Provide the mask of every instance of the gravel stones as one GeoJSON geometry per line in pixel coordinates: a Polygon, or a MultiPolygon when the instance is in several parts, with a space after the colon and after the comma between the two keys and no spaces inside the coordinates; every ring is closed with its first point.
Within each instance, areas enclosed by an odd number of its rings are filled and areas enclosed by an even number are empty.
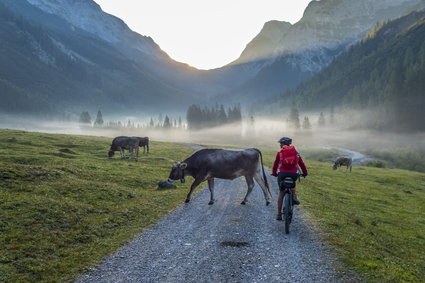
{"type": "MultiPolygon", "coordinates": [[[[215,196],[217,200],[213,205],[209,205],[209,192],[206,187],[196,195],[190,202],[179,207],[104,261],[104,263],[81,277],[77,282],[333,282],[348,281],[347,275],[335,268],[339,263],[330,250],[315,233],[311,226],[303,218],[303,212],[300,207],[296,207],[290,234],[284,234],[284,222],[275,220],[276,208],[276,198],[270,206],[266,206],[261,189],[256,185],[246,205],[239,205],[246,193],[247,185],[243,178],[231,181],[217,179],[215,183],[215,196]]],[[[269,182],[272,186],[273,195],[277,197],[277,182],[269,182]]]]}

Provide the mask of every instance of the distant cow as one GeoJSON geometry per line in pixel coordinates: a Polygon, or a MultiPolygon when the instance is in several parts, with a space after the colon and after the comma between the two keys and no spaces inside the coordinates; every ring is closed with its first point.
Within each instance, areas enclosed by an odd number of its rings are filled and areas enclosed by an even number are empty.
{"type": "Polygon", "coordinates": [[[258,149],[252,148],[240,150],[241,151],[220,149],[203,149],[198,151],[188,158],[181,162],[177,162],[173,164],[168,180],[171,182],[181,179],[182,184],[185,180],[185,176],[191,176],[195,179],[186,198],[185,203],[189,202],[193,191],[201,183],[207,180],[210,192],[210,205],[214,203],[214,178],[227,179],[232,180],[241,176],[245,177],[248,187],[246,195],[241,204],[245,204],[249,195],[252,191],[255,179],[263,191],[266,201],[266,205],[270,205],[270,190],[266,176],[264,171],[261,152],[258,149]]]}
{"type": "Polygon", "coordinates": [[[136,160],[138,160],[138,155],[139,149],[140,139],[136,137],[122,136],[120,136],[113,139],[108,155],[111,158],[114,154],[115,151],[120,151],[121,158],[125,158],[125,151],[123,150],[127,149],[130,151],[130,155],[129,159],[131,159],[133,154],[133,151],[136,151],[136,160]]]}
{"type": "Polygon", "coordinates": [[[137,137],[139,140],[139,147],[143,147],[143,153],[147,152],[148,154],[149,152],[149,138],[147,137],[137,137]]]}
{"type": "Polygon", "coordinates": [[[352,169],[352,158],[346,157],[338,157],[335,162],[333,166],[333,170],[337,170],[338,167],[344,166],[348,167],[346,169],[346,172],[349,168],[351,173],[352,169]]]}

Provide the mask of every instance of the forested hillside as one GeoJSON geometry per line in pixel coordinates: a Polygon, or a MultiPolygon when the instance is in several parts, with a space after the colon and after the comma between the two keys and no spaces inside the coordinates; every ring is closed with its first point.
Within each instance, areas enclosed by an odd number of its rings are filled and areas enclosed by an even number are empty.
{"type": "Polygon", "coordinates": [[[2,100],[0,112],[12,114],[60,114],[64,112],[79,113],[83,110],[107,110],[122,113],[147,110],[153,106],[160,106],[167,100],[175,107],[186,105],[182,102],[182,97],[189,99],[191,96],[177,88],[162,81],[151,73],[146,64],[129,58],[116,46],[70,24],[58,17],[44,12],[24,1],[6,1],[0,3],[0,96],[2,100]]]}
{"type": "Polygon", "coordinates": [[[425,130],[425,125],[423,121],[423,109],[425,102],[425,11],[420,11],[384,24],[377,25],[364,40],[354,46],[347,52],[340,56],[328,67],[295,89],[286,93],[280,100],[295,102],[301,108],[321,111],[331,107],[363,110],[365,109],[372,113],[368,126],[378,128],[406,130],[425,130]]]}

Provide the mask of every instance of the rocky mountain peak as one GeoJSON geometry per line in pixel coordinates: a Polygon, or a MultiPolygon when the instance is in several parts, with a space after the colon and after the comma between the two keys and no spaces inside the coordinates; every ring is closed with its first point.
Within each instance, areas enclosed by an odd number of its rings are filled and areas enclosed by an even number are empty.
{"type": "Polygon", "coordinates": [[[296,53],[319,48],[324,48],[333,49],[342,44],[350,44],[362,38],[376,23],[400,17],[419,7],[421,3],[424,4],[424,0],[358,0],[354,1],[348,0],[323,0],[319,1],[312,1],[306,9],[302,19],[292,27],[289,32],[281,35],[281,39],[275,51],[276,56],[287,53],[296,53]]]}
{"type": "Polygon", "coordinates": [[[323,48],[330,50],[335,49],[342,45],[348,45],[360,39],[378,22],[385,21],[403,16],[416,9],[425,7],[425,0],[358,0],[354,1],[350,0],[321,0],[310,2],[305,11],[301,20],[292,26],[287,23],[276,21],[269,22],[252,41],[248,44],[238,60],[234,62],[246,62],[250,60],[256,60],[259,58],[268,58],[272,59],[287,54],[295,54],[323,48]]]}
{"type": "Polygon", "coordinates": [[[273,20],[265,23],[262,29],[258,35],[248,44],[238,60],[233,63],[239,64],[251,61],[261,60],[269,58],[273,53],[281,37],[276,37],[277,34],[281,35],[287,33],[292,26],[290,23],[282,21],[273,20]]]}
{"type": "Polygon", "coordinates": [[[150,37],[140,35],[130,30],[128,26],[120,19],[112,15],[105,13],[97,3],[91,0],[26,0],[31,4],[48,13],[56,15],[60,17],[72,25],[92,34],[106,41],[116,45],[130,45],[125,43],[131,43],[131,47],[150,56],[161,57],[168,57],[150,37]]]}

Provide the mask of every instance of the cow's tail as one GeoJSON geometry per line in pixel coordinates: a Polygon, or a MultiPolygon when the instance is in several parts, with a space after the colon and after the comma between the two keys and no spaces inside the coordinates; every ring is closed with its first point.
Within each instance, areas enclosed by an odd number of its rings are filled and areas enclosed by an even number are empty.
{"type": "Polygon", "coordinates": [[[264,182],[267,190],[270,196],[272,197],[272,196],[266,175],[264,168],[262,154],[260,150],[258,149],[256,149],[258,152],[260,156],[261,166],[262,171],[263,175],[264,182]]]}

